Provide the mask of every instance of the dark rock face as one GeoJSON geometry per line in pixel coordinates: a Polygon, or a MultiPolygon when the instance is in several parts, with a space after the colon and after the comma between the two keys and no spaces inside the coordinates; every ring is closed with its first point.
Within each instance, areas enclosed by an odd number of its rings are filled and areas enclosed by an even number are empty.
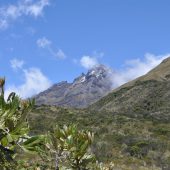
{"type": "Polygon", "coordinates": [[[107,94],[112,90],[112,82],[110,78],[112,71],[107,67],[103,65],[99,65],[92,69],[87,72],[87,74],[82,73],[82,75],[81,75],[75,79],[74,79],[73,83],[69,83],[65,81],[62,82],[54,85],[50,88],[43,92],[42,92],[35,97],[37,105],[45,104],[48,105],[55,105],[59,106],[72,107],[83,108],[95,102],[107,94]]]}

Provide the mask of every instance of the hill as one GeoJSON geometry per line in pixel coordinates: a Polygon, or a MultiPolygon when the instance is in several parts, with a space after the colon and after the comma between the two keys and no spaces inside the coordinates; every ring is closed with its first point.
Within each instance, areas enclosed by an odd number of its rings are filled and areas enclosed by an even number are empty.
{"type": "Polygon", "coordinates": [[[161,119],[170,120],[170,104],[169,100],[170,96],[170,58],[166,58],[162,63],[152,70],[145,75],[125,84],[122,86],[114,90],[106,96],[89,107],[91,109],[115,113],[131,114],[130,115],[134,116],[138,113],[138,116],[144,116],[153,117],[153,116],[158,119],[161,118],[161,119]]]}

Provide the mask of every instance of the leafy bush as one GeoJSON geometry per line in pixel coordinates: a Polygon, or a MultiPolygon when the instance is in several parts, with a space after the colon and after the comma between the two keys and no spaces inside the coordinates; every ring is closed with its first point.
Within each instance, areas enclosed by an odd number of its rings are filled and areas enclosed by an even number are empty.
{"type": "Polygon", "coordinates": [[[13,91],[8,97],[5,101],[4,92],[5,79],[0,79],[0,169],[4,170],[5,169],[16,169],[17,163],[15,158],[21,150],[26,151],[32,151],[32,152],[36,151],[36,147],[34,147],[40,145],[40,140],[39,136],[33,137],[29,137],[28,135],[29,129],[28,124],[26,120],[27,114],[30,112],[34,105],[34,100],[21,100],[13,91]]]}
{"type": "Polygon", "coordinates": [[[59,128],[59,126],[55,127],[53,132],[49,134],[49,140],[50,138],[49,145],[49,149],[54,157],[56,169],[60,169],[58,168],[66,166],[68,168],[76,169],[77,170],[81,169],[85,169],[87,168],[89,164],[94,163],[95,159],[94,155],[89,150],[93,140],[93,135],[91,132],[78,130],[76,126],[74,125],[66,126],[66,125],[62,127],[64,128],[59,128]]]}

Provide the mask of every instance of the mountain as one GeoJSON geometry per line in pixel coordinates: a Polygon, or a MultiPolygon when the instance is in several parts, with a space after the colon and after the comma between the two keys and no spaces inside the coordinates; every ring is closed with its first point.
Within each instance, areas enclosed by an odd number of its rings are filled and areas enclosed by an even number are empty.
{"type": "MultiPolygon", "coordinates": [[[[159,65],[145,75],[121,86],[102,98],[98,101],[85,109],[65,108],[56,106],[44,105],[40,105],[35,108],[28,118],[32,134],[37,134],[46,133],[56,125],[62,126],[65,124],[77,124],[80,129],[86,129],[94,132],[94,140],[92,150],[100,162],[107,163],[113,162],[114,166],[114,169],[127,170],[152,170],[150,169],[159,170],[170,170],[170,90],[170,58],[168,58],[159,65]]],[[[67,90],[71,86],[75,83],[75,86],[86,88],[86,86],[82,86],[85,82],[88,86],[88,82],[93,82],[91,79],[97,80],[98,74],[100,72],[93,72],[96,70],[91,70],[85,76],[84,74],[78,78],[72,83],[63,82],[57,85],[55,90],[60,90],[59,96],[67,90]],[[79,86],[75,82],[80,82],[79,86]]]]}
{"type": "Polygon", "coordinates": [[[110,77],[112,73],[111,69],[103,65],[98,65],[92,69],[87,72],[87,74],[82,73],[82,75],[81,75],[75,79],[72,83],[68,83],[67,81],[64,81],[54,85],[45,91],[35,96],[36,102],[39,105],[43,104],[48,105],[53,105],[71,107],[83,108],[95,102],[104,96],[112,90],[112,82],[110,78],[110,77]]]}
{"type": "Polygon", "coordinates": [[[137,114],[139,115],[154,116],[158,118],[158,119],[161,117],[165,119],[170,120],[170,101],[169,103],[170,95],[170,57],[166,59],[159,65],[145,75],[125,84],[118,88],[114,90],[106,96],[92,105],[90,108],[96,110],[118,113],[129,114],[133,115],[133,116],[137,114]]]}

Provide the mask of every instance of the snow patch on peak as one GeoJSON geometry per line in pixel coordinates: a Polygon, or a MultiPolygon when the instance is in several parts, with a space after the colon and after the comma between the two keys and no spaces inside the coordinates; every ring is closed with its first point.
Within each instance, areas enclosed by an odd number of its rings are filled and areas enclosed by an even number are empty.
{"type": "Polygon", "coordinates": [[[86,76],[82,77],[79,81],[82,83],[86,81],[86,77],[84,77],[86,76]]]}
{"type": "Polygon", "coordinates": [[[75,79],[74,78],[73,84],[78,84],[82,83],[86,81],[86,76],[83,72],[82,75],[78,77],[75,79]]]}
{"type": "Polygon", "coordinates": [[[89,75],[95,75],[95,70],[91,70],[93,71],[89,72],[89,75]]]}

